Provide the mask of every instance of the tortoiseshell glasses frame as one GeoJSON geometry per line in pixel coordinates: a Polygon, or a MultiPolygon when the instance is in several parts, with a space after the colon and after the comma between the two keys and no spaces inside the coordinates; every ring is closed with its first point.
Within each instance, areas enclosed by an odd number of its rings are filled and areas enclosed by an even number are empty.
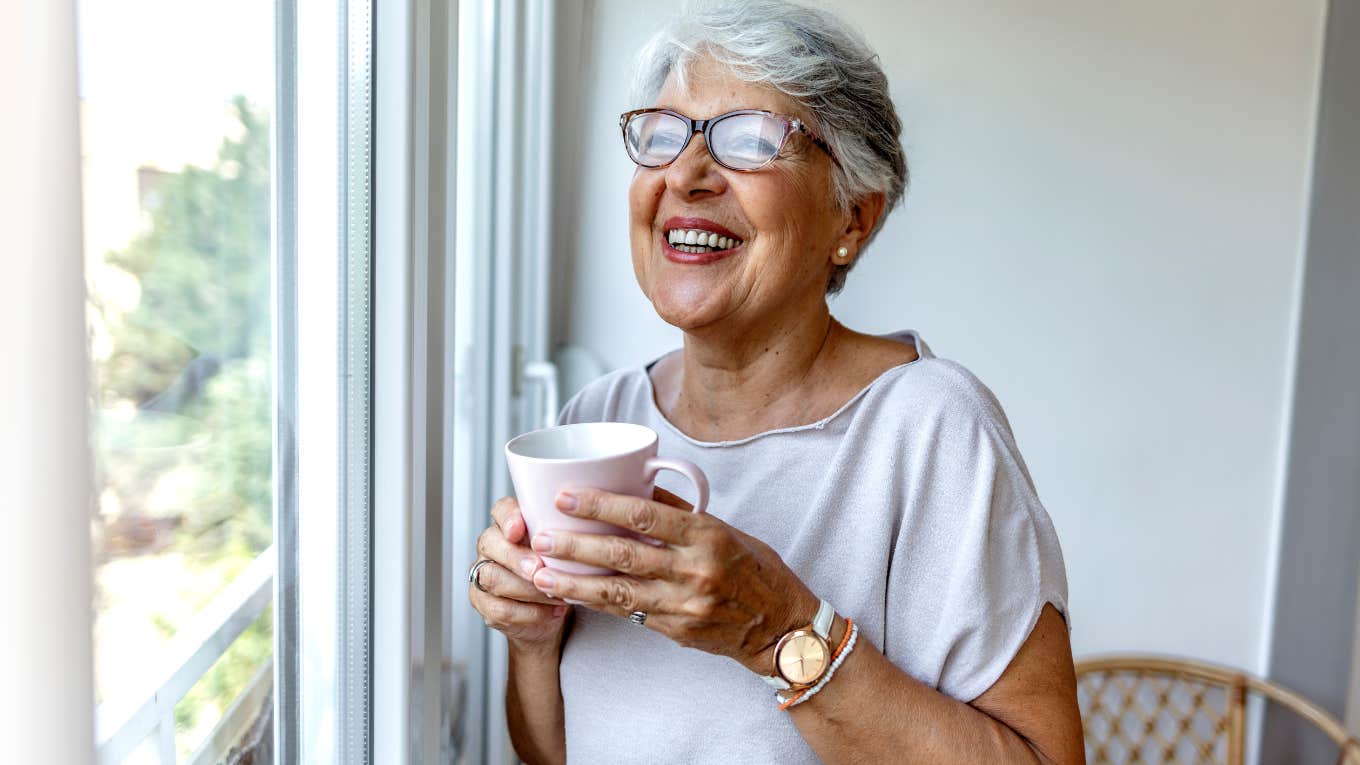
{"type": "MultiPolygon", "coordinates": [[[[837,158],[828,143],[797,117],[762,110],[748,109],[731,111],[705,120],[695,120],[674,110],[658,108],[648,108],[625,112],[620,117],[619,123],[627,153],[636,164],[650,168],[666,167],[683,153],[695,133],[703,134],[709,154],[720,166],[739,172],[750,172],[764,168],[780,156],[789,137],[794,133],[802,133],[839,165],[837,158]],[[725,146],[723,140],[714,141],[714,129],[730,119],[744,116],[761,117],[760,128],[778,126],[778,140],[754,157],[738,155],[725,146]],[[630,137],[629,126],[649,115],[667,115],[683,124],[683,142],[659,152],[649,147],[645,150],[637,142],[642,136],[630,137]]],[[[680,126],[676,124],[674,133],[680,133],[680,126]]]]}

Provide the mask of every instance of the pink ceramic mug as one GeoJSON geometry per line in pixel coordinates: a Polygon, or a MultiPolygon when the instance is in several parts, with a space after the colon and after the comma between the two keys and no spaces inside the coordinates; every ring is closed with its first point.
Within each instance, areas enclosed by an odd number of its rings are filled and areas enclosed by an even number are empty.
{"type": "MultiPolygon", "coordinates": [[[[696,487],[698,496],[693,509],[696,513],[705,512],[709,491],[706,475],[694,464],[684,459],[657,458],[658,438],[656,432],[645,426],[627,423],[604,422],[570,424],[525,433],[509,441],[504,448],[518,502],[530,536],[542,531],[557,530],[602,534],[625,534],[656,542],[600,521],[576,517],[560,512],[555,505],[557,494],[569,488],[595,488],[615,493],[652,498],[654,477],[661,470],[673,470],[686,476],[696,487]]],[[[546,566],[569,573],[602,575],[617,573],[610,569],[542,556],[546,566]]]]}

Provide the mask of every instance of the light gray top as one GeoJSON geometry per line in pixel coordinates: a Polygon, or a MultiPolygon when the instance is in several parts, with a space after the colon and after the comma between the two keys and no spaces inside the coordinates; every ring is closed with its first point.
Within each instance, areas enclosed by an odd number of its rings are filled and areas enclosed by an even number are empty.
{"type": "MultiPolygon", "coordinates": [[[[1061,550],[1049,517],[1040,502],[1002,410],[992,393],[960,364],[936,358],[913,331],[889,336],[916,346],[920,359],[885,371],[834,414],[816,423],[761,433],[738,441],[700,442],[677,430],[658,409],[646,368],[623,369],[592,382],[566,405],[561,422],[620,421],[644,424],[659,432],[659,455],[689,459],[705,470],[711,485],[710,513],[769,544],[813,591],[860,626],[859,651],[869,642],[921,683],[968,702],[993,685],[1027,638],[1047,602],[1066,615],[1067,587],[1061,550]]],[[[760,678],[731,659],[681,647],[657,632],[579,606],[560,664],[569,763],[816,763],[817,758],[760,678]]],[[[657,484],[692,501],[693,490],[682,476],[664,471],[657,484]]]]}

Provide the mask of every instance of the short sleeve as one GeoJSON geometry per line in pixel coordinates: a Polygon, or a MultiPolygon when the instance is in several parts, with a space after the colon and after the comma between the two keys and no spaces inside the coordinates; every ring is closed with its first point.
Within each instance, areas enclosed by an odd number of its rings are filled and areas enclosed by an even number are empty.
{"type": "Polygon", "coordinates": [[[1050,602],[1067,619],[1067,586],[1061,550],[1049,516],[1041,504],[1004,415],[992,394],[965,370],[957,366],[939,400],[907,438],[903,462],[904,513],[889,566],[885,626],[885,653],[925,675],[916,678],[961,701],[972,701],[996,682],[1032,631],[1044,606],[1050,602]]]}

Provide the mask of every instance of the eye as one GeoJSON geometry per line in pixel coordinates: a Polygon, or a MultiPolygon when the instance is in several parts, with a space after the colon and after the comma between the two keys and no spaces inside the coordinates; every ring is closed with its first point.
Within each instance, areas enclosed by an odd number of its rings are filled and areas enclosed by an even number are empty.
{"type": "Polygon", "coordinates": [[[644,137],[643,146],[644,150],[650,153],[654,152],[659,153],[672,152],[678,149],[682,142],[681,136],[674,131],[660,130],[652,133],[644,137]]]}
{"type": "Polygon", "coordinates": [[[686,124],[675,116],[661,113],[647,113],[636,117],[628,123],[625,139],[634,160],[646,166],[660,166],[672,161],[687,141],[686,124]]]}
{"type": "Polygon", "coordinates": [[[769,156],[777,150],[776,145],[758,135],[740,135],[728,148],[736,153],[748,156],[769,156]]]}
{"type": "Polygon", "coordinates": [[[712,137],[716,152],[728,166],[755,168],[772,159],[780,148],[783,131],[782,123],[763,114],[739,114],[724,119],[714,125],[712,137]]]}

